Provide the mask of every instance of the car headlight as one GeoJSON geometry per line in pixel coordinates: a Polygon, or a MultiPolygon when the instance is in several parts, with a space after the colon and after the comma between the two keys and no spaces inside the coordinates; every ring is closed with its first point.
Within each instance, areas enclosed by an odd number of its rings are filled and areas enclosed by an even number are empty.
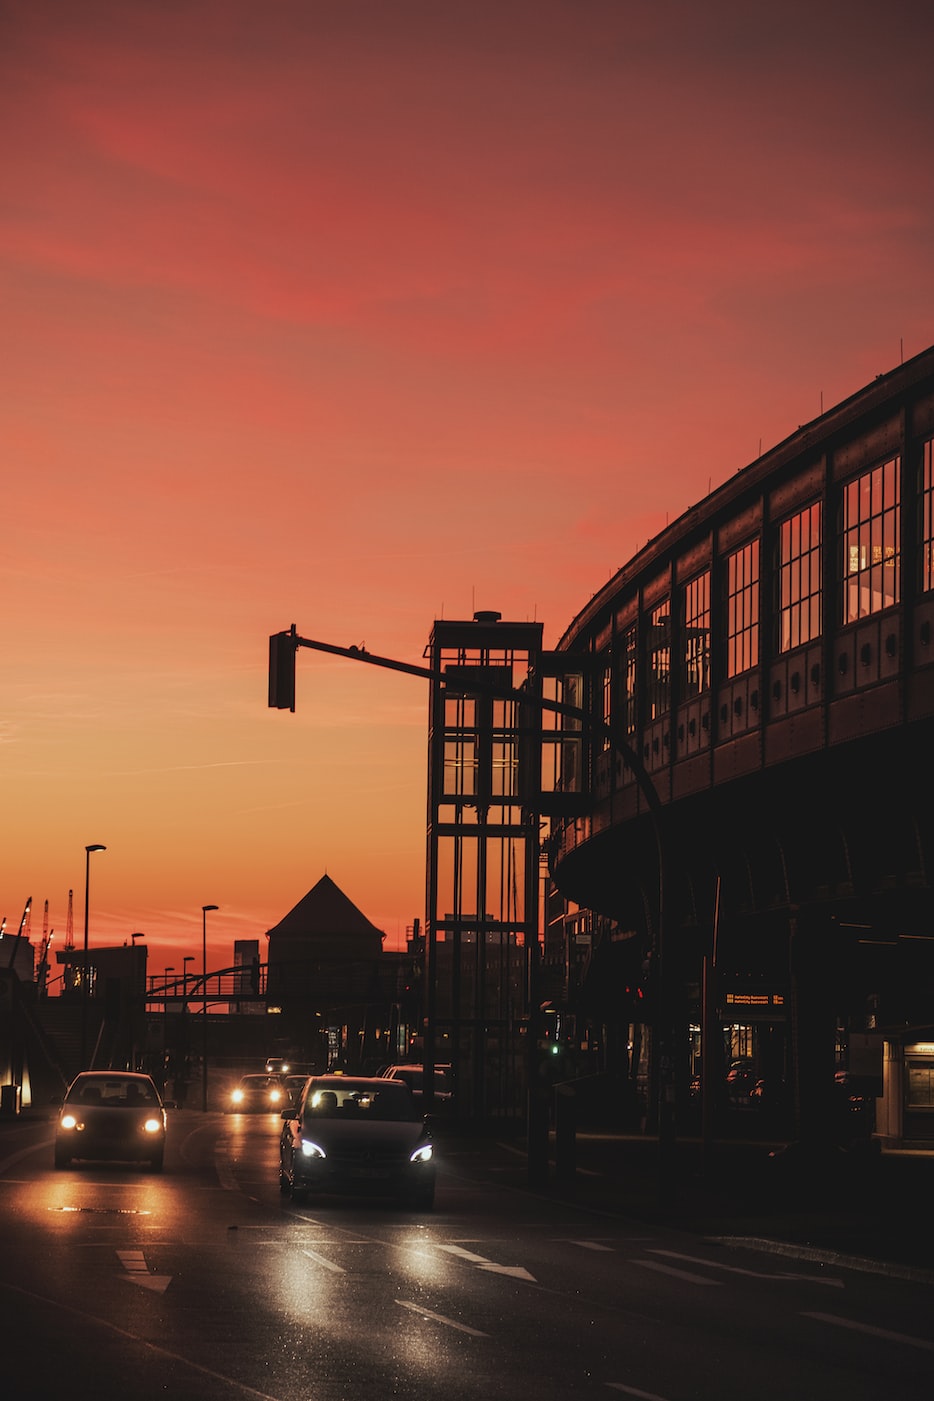
{"type": "Polygon", "coordinates": [[[282,1097],[281,1091],[277,1090],[270,1091],[270,1101],[274,1104],[278,1104],[282,1097]]]}
{"type": "Polygon", "coordinates": [[[301,1149],[303,1156],[309,1158],[326,1159],[326,1154],[323,1148],[316,1143],[308,1139],[302,1138],[301,1143],[301,1149]]]}
{"type": "Polygon", "coordinates": [[[162,1128],[161,1120],[157,1118],[147,1118],[143,1126],[145,1132],[151,1134],[161,1132],[162,1128]]]}
{"type": "Polygon", "coordinates": [[[416,1149],[410,1156],[410,1162],[415,1163],[426,1163],[430,1162],[433,1156],[433,1150],[431,1144],[425,1144],[416,1149]]]}
{"type": "Polygon", "coordinates": [[[77,1128],[78,1122],[74,1114],[68,1113],[63,1115],[60,1120],[60,1128],[67,1130],[72,1130],[77,1128]]]}
{"type": "Polygon", "coordinates": [[[239,1089],[235,1089],[232,1093],[231,1098],[233,1103],[237,1104],[241,1103],[244,1097],[243,1091],[239,1089]]]}

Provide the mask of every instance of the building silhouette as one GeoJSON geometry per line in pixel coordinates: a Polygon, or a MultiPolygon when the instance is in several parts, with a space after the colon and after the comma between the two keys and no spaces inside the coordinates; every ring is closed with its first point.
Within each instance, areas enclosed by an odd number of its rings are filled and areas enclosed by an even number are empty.
{"type": "Polygon", "coordinates": [[[662,1094],[685,1125],[695,1123],[702,1092],[718,1109],[769,1110],[772,1127],[803,1138],[839,1134],[840,1119],[858,1102],[875,1102],[877,1133],[893,1143],[934,1133],[934,819],[930,795],[934,720],[934,348],[872,382],[753,462],[651,540],[572,619],[557,647],[589,717],[581,811],[553,819],[548,844],[551,884],[545,918],[546,958],[564,970],[560,1008],[589,1067],[623,1075],[643,1098],[649,1117],[662,1094]]]}

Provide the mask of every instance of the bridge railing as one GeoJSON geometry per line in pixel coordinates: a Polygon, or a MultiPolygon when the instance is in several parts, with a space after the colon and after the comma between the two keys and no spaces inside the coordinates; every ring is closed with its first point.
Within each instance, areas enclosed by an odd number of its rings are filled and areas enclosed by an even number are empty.
{"type": "Polygon", "coordinates": [[[207,972],[206,977],[200,973],[190,973],[186,976],[156,974],[147,977],[146,1008],[154,1007],[181,1006],[187,1003],[203,1004],[205,1000],[210,1004],[264,1001],[266,996],[267,964],[262,964],[257,968],[240,966],[207,972]]]}

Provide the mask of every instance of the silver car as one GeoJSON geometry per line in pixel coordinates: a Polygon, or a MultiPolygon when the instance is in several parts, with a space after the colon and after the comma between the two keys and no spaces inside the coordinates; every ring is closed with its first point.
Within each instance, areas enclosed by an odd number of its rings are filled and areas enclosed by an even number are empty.
{"type": "Polygon", "coordinates": [[[55,1137],[54,1162],[56,1168],[66,1168],[75,1160],[146,1161],[154,1172],[163,1168],[167,1118],[166,1111],[154,1081],[148,1075],[115,1071],[80,1073],[68,1088],[58,1118],[55,1137]]]}

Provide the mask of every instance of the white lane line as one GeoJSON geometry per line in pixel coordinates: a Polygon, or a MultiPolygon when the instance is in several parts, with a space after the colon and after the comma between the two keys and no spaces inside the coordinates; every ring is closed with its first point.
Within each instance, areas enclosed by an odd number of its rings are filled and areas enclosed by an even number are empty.
{"type": "Polygon", "coordinates": [[[456,1329],[477,1337],[486,1337],[490,1335],[444,1316],[425,1309],[416,1303],[398,1299],[394,1301],[400,1306],[416,1313],[422,1317],[456,1329]]]}
{"type": "Polygon", "coordinates": [[[934,1352],[934,1342],[889,1330],[883,1329],[830,1314],[805,1311],[802,1316],[902,1344],[934,1352]]]}
{"type": "Polygon", "coordinates": [[[613,1253],[613,1248],[602,1243],[590,1240],[570,1240],[569,1243],[581,1247],[579,1248],[613,1253]]]}
{"type": "Polygon", "coordinates": [[[696,1274],[665,1265],[657,1261],[636,1259],[631,1263],[695,1284],[705,1286],[721,1287],[720,1281],[711,1280],[696,1274]]]}
{"type": "Polygon", "coordinates": [[[0,1292],[12,1292],[41,1306],[47,1311],[64,1311],[81,1320],[89,1330],[98,1329],[118,1336],[139,1346],[149,1352],[178,1363],[214,1381],[222,1383],[225,1388],[240,1392],[259,1401],[281,1401],[281,1396],[277,1397],[261,1392],[231,1376],[223,1374],[207,1367],[178,1352],[169,1349],[142,1336],[60,1300],[44,1297],[5,1281],[0,1281],[0,1292]]]}
{"type": "Polygon", "coordinates": [[[655,1393],[650,1393],[646,1391],[620,1383],[613,1382],[605,1383],[609,1388],[638,1398],[642,1398],[642,1401],[666,1401],[666,1399],[655,1393]]]}
{"type": "Polygon", "coordinates": [[[812,1282],[822,1286],[843,1289],[845,1284],[839,1279],[788,1272],[766,1272],[754,1271],[722,1262],[659,1248],[650,1248],[649,1253],[663,1256],[705,1266],[744,1277],[785,1282],[812,1282]]]}
{"type": "Polygon", "coordinates": [[[345,1273],[344,1268],[313,1251],[304,1248],[301,1253],[310,1259],[330,1270],[339,1273],[345,1273]]]}

